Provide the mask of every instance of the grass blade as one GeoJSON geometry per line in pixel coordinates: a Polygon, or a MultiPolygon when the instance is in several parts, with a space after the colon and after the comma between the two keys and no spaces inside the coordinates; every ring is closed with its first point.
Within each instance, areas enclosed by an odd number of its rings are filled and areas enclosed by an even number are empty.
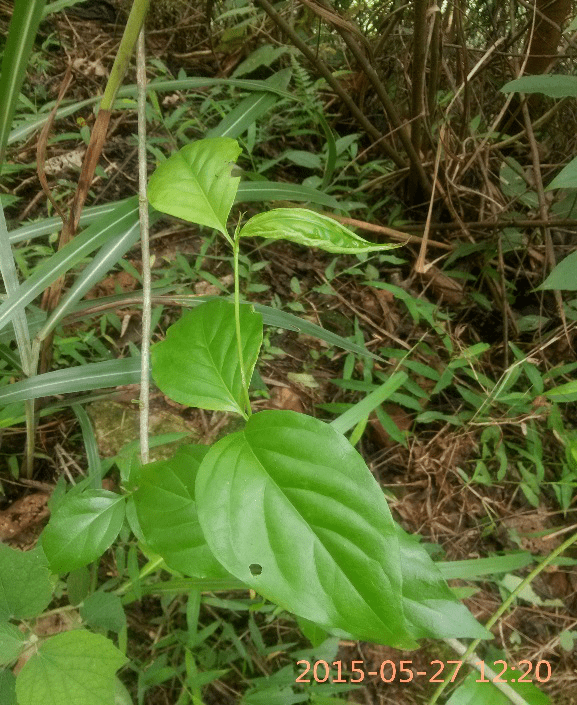
{"type": "Polygon", "coordinates": [[[359,402],[345,412],[329,424],[340,432],[344,434],[362,420],[367,418],[371,412],[385,400],[391,396],[407,379],[407,374],[404,372],[398,372],[393,374],[390,378],[377,389],[370,393],[359,402]]]}
{"type": "Polygon", "coordinates": [[[14,3],[11,22],[5,48],[4,49],[0,77],[0,104],[2,108],[0,112],[0,170],[5,155],[5,151],[22,84],[25,76],[29,57],[45,5],[46,0],[21,0],[14,3]]]}
{"type": "MultiPolygon", "coordinates": [[[[17,270],[9,240],[3,209],[0,203],[0,270],[8,297],[14,294],[19,286],[17,270]]],[[[13,312],[12,320],[23,372],[27,375],[32,374],[32,359],[30,335],[24,309],[20,307],[13,312]]]]}
{"type": "MultiPolygon", "coordinates": [[[[59,217],[51,217],[36,222],[30,223],[9,232],[9,238],[12,245],[19,242],[28,240],[58,231],[62,228],[62,219],[59,217]]],[[[86,226],[98,220],[112,212],[123,204],[127,203],[131,199],[125,199],[96,206],[89,207],[83,210],[79,223],[82,226],[86,226]]]]}
{"type": "Polygon", "coordinates": [[[289,183],[281,183],[266,181],[259,181],[255,182],[240,182],[236,197],[236,202],[257,202],[281,200],[300,202],[305,202],[325,206],[332,209],[337,210],[341,208],[338,201],[334,198],[312,187],[289,183]]]}
{"type": "Polygon", "coordinates": [[[138,216],[138,206],[137,199],[133,198],[117,209],[103,222],[97,222],[90,226],[45,262],[13,293],[0,306],[0,329],[7,325],[16,310],[27,305],[50,284],[85,257],[111,238],[117,237],[133,226],[138,216]]]}
{"type": "Polygon", "coordinates": [[[127,358],[83,365],[54,371],[40,375],[0,388],[0,405],[6,405],[11,403],[60,394],[95,390],[138,383],[140,379],[140,358],[127,358]]]}
{"type": "MultiPolygon", "coordinates": [[[[254,92],[254,93],[243,100],[213,129],[208,131],[205,137],[214,137],[223,136],[234,138],[239,137],[253,123],[262,115],[272,108],[279,99],[279,96],[271,92],[254,92]]],[[[291,77],[291,69],[283,69],[265,81],[266,85],[286,90],[291,77]]]]}
{"type": "MultiPolygon", "coordinates": [[[[54,310],[46,324],[42,329],[38,336],[42,341],[58,323],[96,283],[100,281],[104,274],[110,270],[139,239],[139,222],[135,221],[120,237],[111,238],[100,250],[91,262],[79,276],[54,310]]],[[[160,214],[152,213],[151,218],[152,223],[159,218],[160,214]]]]}
{"type": "MultiPolygon", "coordinates": [[[[237,79],[200,78],[185,78],[187,79],[164,80],[148,83],[146,91],[168,92],[214,86],[219,85],[237,87],[245,90],[263,92],[269,92],[297,102],[301,102],[300,98],[284,90],[269,85],[264,81],[237,79]]],[[[40,117],[34,115],[30,120],[14,129],[10,133],[8,139],[9,144],[25,139],[32,133],[41,128],[49,118],[50,111],[54,107],[54,103],[49,103],[44,106],[45,113],[40,117]]],[[[101,99],[101,95],[96,97],[76,102],[58,109],[55,116],[55,120],[72,115],[85,107],[98,103],[101,99]]],[[[137,91],[136,85],[132,84],[119,88],[116,98],[136,97],[137,91]]]]}

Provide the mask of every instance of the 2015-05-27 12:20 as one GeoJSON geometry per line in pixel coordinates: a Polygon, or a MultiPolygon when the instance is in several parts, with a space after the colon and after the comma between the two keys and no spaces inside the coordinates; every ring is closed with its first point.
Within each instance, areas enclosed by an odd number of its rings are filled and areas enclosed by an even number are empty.
{"type": "MultiPolygon", "coordinates": [[[[374,677],[378,676],[382,682],[391,683],[396,680],[402,683],[408,683],[416,677],[425,677],[432,683],[441,683],[445,681],[442,675],[446,665],[456,667],[450,678],[450,683],[455,680],[463,663],[459,660],[449,660],[445,661],[435,660],[431,661],[429,665],[433,667],[430,672],[423,670],[417,671],[412,668],[412,660],[402,660],[397,665],[394,661],[386,660],[381,663],[378,671],[365,671],[363,667],[364,661],[351,661],[351,677],[343,677],[343,662],[339,660],[331,663],[336,669],[336,677],[331,677],[331,668],[327,661],[321,660],[316,661],[312,664],[306,660],[299,660],[296,666],[305,666],[303,671],[294,681],[298,683],[311,683],[311,673],[315,682],[322,683],[329,681],[335,683],[360,683],[368,676],[374,677]]],[[[479,671],[477,682],[524,682],[529,683],[535,680],[543,684],[550,680],[552,673],[550,661],[540,660],[535,664],[528,660],[520,660],[517,666],[509,666],[505,660],[495,660],[492,667],[496,674],[491,678],[485,677],[485,661],[479,661],[474,664],[479,671]],[[509,670],[512,676],[506,679],[502,677],[509,670]],[[520,675],[514,675],[518,671],[520,675]],[[499,672],[498,666],[502,667],[499,672]]]]}

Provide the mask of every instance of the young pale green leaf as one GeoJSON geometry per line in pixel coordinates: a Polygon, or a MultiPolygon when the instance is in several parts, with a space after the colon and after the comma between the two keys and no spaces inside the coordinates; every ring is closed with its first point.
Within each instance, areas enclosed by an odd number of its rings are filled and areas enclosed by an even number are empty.
{"type": "Polygon", "coordinates": [[[36,653],[28,660],[18,675],[16,685],[16,689],[19,705],[63,705],[63,703],[89,705],[101,705],[114,702],[116,687],[115,672],[129,660],[114,646],[110,640],[101,635],[82,630],[75,630],[58,634],[43,642],[36,653]]]}
{"type": "Polygon", "coordinates": [[[231,168],[242,151],[236,140],[225,137],[216,137],[196,141],[184,147],[161,164],[151,176],[148,187],[148,197],[151,204],[158,210],[194,223],[213,228],[227,236],[226,225],[229,213],[235,198],[240,178],[231,176],[231,168]]]}
{"type": "Polygon", "coordinates": [[[33,551],[21,552],[0,542],[0,619],[5,620],[13,618],[18,619],[27,619],[35,617],[47,607],[52,598],[52,585],[50,581],[50,572],[47,561],[40,547],[36,547],[33,551]]]}
{"type": "Polygon", "coordinates": [[[260,237],[268,239],[285,239],[295,243],[309,247],[316,247],[332,253],[351,254],[356,254],[395,248],[400,246],[395,244],[375,244],[365,240],[357,235],[334,219],[306,209],[292,208],[275,209],[253,216],[240,231],[240,237],[260,237]]]}
{"type": "MultiPolygon", "coordinates": [[[[203,304],[187,313],[175,324],[168,329],[165,340],[152,347],[151,354],[153,379],[159,388],[173,400],[186,405],[212,410],[230,411],[244,415],[244,408],[241,369],[238,358],[233,303],[217,299],[203,304]]],[[[255,312],[251,305],[240,305],[240,323],[245,379],[250,381],[262,342],[263,329],[261,315],[255,312]]]]}
{"type": "Polygon", "coordinates": [[[125,514],[125,497],[106,490],[86,490],[81,495],[71,494],[64,497],[59,503],[41,536],[43,549],[54,573],[64,573],[88,564],[100,557],[116,538],[122,526],[125,514]]]}
{"type": "Polygon", "coordinates": [[[457,600],[443,578],[438,568],[418,541],[397,525],[397,536],[400,548],[402,572],[402,589],[405,614],[412,627],[412,633],[417,638],[478,638],[489,639],[493,636],[477,621],[463,604],[457,600]]]}
{"type": "Polygon", "coordinates": [[[196,508],[194,490],[197,472],[201,462],[210,447],[199,445],[181,446],[172,458],[148,464],[142,467],[136,480],[138,488],[132,495],[144,543],[161,556],[169,567],[189,576],[207,578],[231,577],[210,552],[199,523],[196,508]]]}
{"type": "Polygon", "coordinates": [[[416,644],[405,622],[402,601],[402,579],[397,531],[382,492],[363,460],[344,436],[317,419],[290,411],[263,411],[250,417],[244,430],[230,435],[215,444],[201,463],[196,482],[196,497],[199,520],[209,546],[216,557],[229,572],[280,606],[325,628],[353,634],[355,638],[392,645],[397,648],[413,648],[416,644]]]}

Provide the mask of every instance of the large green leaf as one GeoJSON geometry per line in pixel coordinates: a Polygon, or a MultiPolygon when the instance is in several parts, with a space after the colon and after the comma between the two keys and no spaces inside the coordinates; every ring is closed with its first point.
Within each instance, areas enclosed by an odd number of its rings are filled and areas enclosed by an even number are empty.
{"type": "Polygon", "coordinates": [[[191,222],[217,229],[226,236],[226,226],[229,213],[235,198],[240,178],[231,176],[231,169],[242,149],[234,139],[222,137],[199,140],[187,145],[160,164],[149,180],[148,197],[151,204],[158,210],[191,222]]]}
{"type": "MultiPolygon", "coordinates": [[[[153,379],[159,388],[173,400],[186,405],[205,409],[227,411],[244,414],[244,402],[240,362],[238,358],[233,303],[217,299],[201,305],[186,314],[176,323],[167,330],[166,339],[152,347],[151,354],[153,379]]],[[[253,306],[244,304],[240,306],[240,320],[245,380],[250,381],[262,342],[262,316],[254,311],[253,306]]]]}
{"type": "Polygon", "coordinates": [[[102,705],[114,703],[116,684],[115,672],[129,660],[118,650],[110,640],[101,635],[82,630],[75,630],[58,634],[44,641],[23,667],[17,678],[16,689],[19,705],[102,705]]]}
{"type": "Polygon", "coordinates": [[[49,522],[41,535],[43,549],[54,573],[64,573],[81,567],[97,559],[112,543],[121,529],[125,514],[125,497],[106,490],[86,490],[81,494],[68,494],[60,501],[49,522]]]}
{"type": "Polygon", "coordinates": [[[126,627],[127,619],[119,596],[99,590],[85,598],[79,611],[83,621],[93,629],[103,629],[119,633],[126,627]]]}
{"type": "Polygon", "coordinates": [[[405,532],[401,527],[397,525],[397,536],[401,555],[403,600],[406,618],[412,625],[412,632],[416,638],[480,638],[489,639],[493,636],[477,621],[463,604],[457,600],[443,578],[439,570],[426,551],[415,538],[405,532]]]}
{"type": "Polygon", "coordinates": [[[334,219],[306,209],[293,208],[275,209],[253,216],[240,231],[240,237],[261,237],[269,239],[284,239],[308,247],[316,247],[332,253],[355,254],[395,248],[400,245],[393,244],[375,244],[367,241],[357,235],[334,219]]]}
{"type": "Polygon", "coordinates": [[[577,97],[577,76],[547,74],[545,75],[536,75],[524,76],[506,83],[500,90],[505,93],[515,92],[528,93],[542,93],[552,98],[577,97]]]}
{"type": "Polygon", "coordinates": [[[0,620],[15,619],[26,619],[35,617],[47,607],[52,598],[52,587],[47,561],[40,547],[36,547],[33,551],[22,552],[0,543],[0,620]]]}
{"type": "Polygon", "coordinates": [[[317,419],[290,411],[263,411],[250,417],[244,430],[227,436],[214,445],[201,464],[196,480],[196,497],[199,520],[209,546],[216,557],[229,572],[280,606],[325,628],[343,631],[357,638],[391,645],[397,648],[411,648],[416,645],[406,624],[403,612],[400,555],[396,529],[382,492],[363,460],[344,436],[317,419]]]}
{"type": "Polygon", "coordinates": [[[210,447],[200,445],[181,446],[172,458],[143,465],[136,480],[138,488],[132,496],[145,544],[161,556],[169,567],[186,575],[205,578],[231,577],[210,552],[199,523],[196,509],[194,489],[198,468],[210,447]]]}
{"type": "Polygon", "coordinates": [[[6,668],[4,669],[0,669],[0,702],[4,705],[17,705],[16,690],[16,679],[11,670],[6,668]]]}

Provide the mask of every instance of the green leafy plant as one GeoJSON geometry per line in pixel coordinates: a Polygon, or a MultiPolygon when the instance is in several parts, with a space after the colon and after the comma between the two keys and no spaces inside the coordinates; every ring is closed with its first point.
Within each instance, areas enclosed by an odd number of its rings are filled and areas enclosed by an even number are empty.
{"type": "MultiPolygon", "coordinates": [[[[363,460],[343,433],[358,421],[350,415],[331,424],[292,411],[251,412],[248,387],[262,342],[262,317],[251,305],[240,300],[236,265],[234,301],[214,298],[184,315],[152,349],[152,375],[159,388],[176,401],[191,406],[234,413],[245,419],[244,428],[219,440],[211,447],[190,445],[180,449],[171,459],[146,465],[129,464],[122,475],[126,496],[85,488],[71,492],[60,499],[41,540],[52,569],[60,573],[93,562],[118,536],[126,501],[127,517],[135,534],[170,567],[188,575],[206,579],[234,578],[283,608],[330,631],[404,648],[415,648],[418,638],[489,637],[486,631],[456,599],[425,550],[393,521],[383,494],[363,460]]],[[[298,244],[317,246],[332,252],[360,252],[392,247],[368,243],[331,219],[308,210],[280,209],[256,215],[230,236],[226,224],[239,180],[230,175],[231,165],[240,152],[234,139],[213,137],[187,146],[159,166],[149,183],[149,199],[156,208],[215,228],[229,241],[238,264],[239,241],[244,237],[284,238],[298,244]]]]}

